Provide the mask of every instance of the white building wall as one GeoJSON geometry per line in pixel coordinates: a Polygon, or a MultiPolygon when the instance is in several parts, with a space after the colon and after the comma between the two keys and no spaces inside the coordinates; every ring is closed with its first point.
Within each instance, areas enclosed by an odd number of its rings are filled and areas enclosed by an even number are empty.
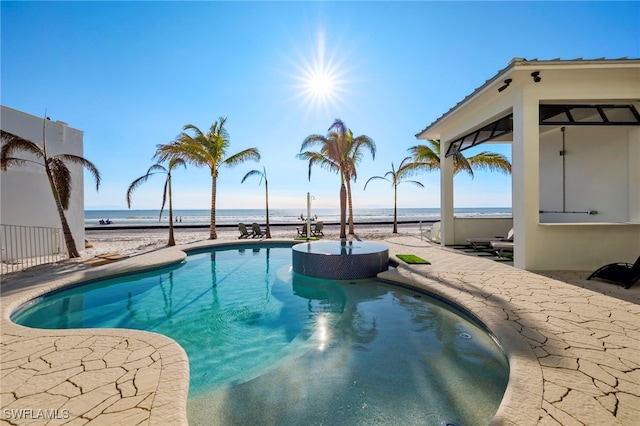
{"type": "MultiPolygon", "coordinates": [[[[44,168],[27,162],[23,165],[12,167],[6,171],[0,173],[0,223],[6,225],[53,227],[61,227],[60,221],[44,168]]],[[[48,155],[69,154],[83,156],[83,132],[67,126],[64,122],[46,120],[46,139],[48,155]]],[[[1,105],[0,116],[0,127],[5,131],[15,134],[42,146],[44,117],[37,117],[1,105]]],[[[73,187],[69,207],[65,213],[78,250],[84,249],[84,190],[83,167],[66,163],[72,174],[73,187]]],[[[34,158],[23,152],[15,152],[15,158],[34,158]]]]}
{"type": "Polygon", "coordinates": [[[540,209],[544,211],[563,211],[563,191],[564,193],[564,211],[573,212],[596,211],[598,214],[570,213],[540,213],[540,223],[603,222],[628,222],[630,210],[629,202],[630,184],[629,178],[630,148],[628,133],[630,127],[598,126],[565,126],[565,135],[564,178],[563,174],[563,156],[558,155],[562,148],[562,132],[558,127],[541,135],[540,148],[540,209]]]}

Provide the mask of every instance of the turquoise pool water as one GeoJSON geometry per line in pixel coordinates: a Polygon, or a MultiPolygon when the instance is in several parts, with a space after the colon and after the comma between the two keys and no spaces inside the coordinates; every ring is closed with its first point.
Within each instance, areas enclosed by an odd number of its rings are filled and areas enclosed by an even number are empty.
{"type": "Polygon", "coordinates": [[[504,355],[486,332],[453,309],[425,295],[375,280],[335,281],[305,277],[291,272],[291,246],[244,246],[191,254],[183,264],[160,270],[85,284],[47,295],[16,313],[12,318],[18,324],[40,328],[120,327],[152,331],[167,335],[182,345],[189,357],[191,374],[188,408],[189,424],[434,424],[449,421],[459,425],[488,424],[498,408],[507,384],[509,369],[504,355]]]}

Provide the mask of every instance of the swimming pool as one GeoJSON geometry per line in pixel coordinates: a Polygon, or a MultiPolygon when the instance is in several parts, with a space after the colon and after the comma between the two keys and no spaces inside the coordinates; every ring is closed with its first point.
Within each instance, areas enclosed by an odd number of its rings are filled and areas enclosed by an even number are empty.
{"type": "Polygon", "coordinates": [[[373,280],[335,281],[305,277],[291,272],[291,245],[226,247],[188,255],[188,261],[170,268],[91,283],[50,294],[17,312],[11,319],[22,325],[44,328],[121,327],[153,331],[167,335],[180,343],[189,356],[191,373],[188,412],[190,424],[259,423],[268,424],[330,423],[339,424],[439,424],[444,420],[460,424],[488,424],[498,407],[507,384],[509,370],[505,357],[488,334],[448,306],[419,293],[373,280]]]}

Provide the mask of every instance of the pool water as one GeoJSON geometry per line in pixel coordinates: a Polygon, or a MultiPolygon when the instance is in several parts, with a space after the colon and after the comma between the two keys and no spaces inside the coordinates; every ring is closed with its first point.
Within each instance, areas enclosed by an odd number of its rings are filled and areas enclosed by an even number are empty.
{"type": "Polygon", "coordinates": [[[190,361],[190,383],[188,414],[190,424],[435,424],[447,421],[460,425],[488,424],[498,408],[507,385],[509,370],[505,357],[491,337],[478,326],[453,309],[425,295],[375,280],[335,281],[302,276],[291,272],[291,246],[244,246],[190,254],[185,263],[169,268],[90,283],[53,293],[20,310],[12,319],[18,324],[40,328],[118,327],[154,331],[171,337],[185,349],[190,361]]]}

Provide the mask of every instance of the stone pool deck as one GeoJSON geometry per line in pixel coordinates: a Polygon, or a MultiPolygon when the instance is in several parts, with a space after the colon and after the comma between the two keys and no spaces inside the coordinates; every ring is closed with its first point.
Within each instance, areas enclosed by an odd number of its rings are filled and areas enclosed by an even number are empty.
{"type": "MultiPolygon", "coordinates": [[[[474,314],[494,333],[508,356],[511,370],[509,385],[493,424],[531,425],[640,425],[640,284],[627,291],[613,284],[585,280],[586,272],[533,273],[431,244],[410,235],[384,239],[392,257],[397,254],[415,254],[430,261],[432,265],[408,265],[400,261],[400,267],[382,274],[381,278],[423,289],[453,301],[474,314]]],[[[17,326],[8,317],[20,305],[49,291],[75,283],[180,262],[185,254],[177,248],[168,248],[97,267],[59,269],[42,267],[20,273],[1,284],[0,401],[0,424],[134,425],[185,425],[189,367],[186,354],[173,340],[158,334],[122,329],[41,330],[17,326]]],[[[207,241],[187,246],[191,248],[227,243],[231,241],[207,241]]]]}

